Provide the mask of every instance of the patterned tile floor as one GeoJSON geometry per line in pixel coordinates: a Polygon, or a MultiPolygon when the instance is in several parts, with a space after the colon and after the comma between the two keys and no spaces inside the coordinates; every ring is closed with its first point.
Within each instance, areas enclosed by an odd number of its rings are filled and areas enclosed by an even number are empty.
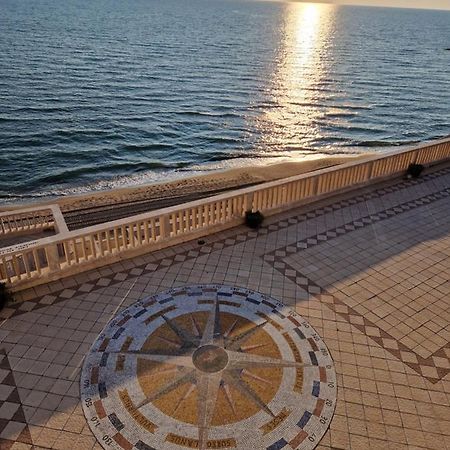
{"type": "Polygon", "coordinates": [[[450,217],[450,170],[448,166],[431,170],[418,180],[400,180],[346,194],[269,218],[258,232],[241,227],[209,236],[203,246],[193,242],[150,254],[24,292],[18,302],[3,310],[0,328],[0,449],[36,448],[79,449],[100,448],[87,423],[81,406],[79,382],[84,357],[103,328],[113,316],[140,299],[174,287],[200,283],[218,283],[245,287],[276,298],[308,320],[324,340],[335,363],[338,384],[337,405],[331,425],[317,448],[450,449],[450,217]]]}

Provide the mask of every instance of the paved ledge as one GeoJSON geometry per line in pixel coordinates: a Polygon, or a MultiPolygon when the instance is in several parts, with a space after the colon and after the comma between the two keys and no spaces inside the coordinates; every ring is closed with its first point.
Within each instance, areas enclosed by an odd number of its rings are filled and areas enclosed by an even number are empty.
{"type": "Polygon", "coordinates": [[[84,357],[103,328],[115,314],[142,298],[174,287],[202,283],[216,283],[246,287],[276,298],[305,318],[317,331],[328,347],[335,364],[338,386],[336,410],[329,429],[316,448],[367,449],[450,448],[450,217],[450,167],[427,172],[419,180],[399,181],[371,187],[271,217],[258,232],[239,227],[207,237],[203,245],[192,242],[122,262],[23,292],[21,301],[6,308],[0,313],[4,320],[0,327],[0,449],[18,448],[102,449],[91,432],[81,408],[79,381],[84,357]]]}

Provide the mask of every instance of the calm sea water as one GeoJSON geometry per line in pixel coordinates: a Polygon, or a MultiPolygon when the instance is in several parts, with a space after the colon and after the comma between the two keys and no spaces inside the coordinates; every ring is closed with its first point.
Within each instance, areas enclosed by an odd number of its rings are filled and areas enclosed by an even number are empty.
{"type": "Polygon", "coordinates": [[[450,12],[331,6],[332,5],[223,0],[97,0],[90,2],[79,0],[0,0],[0,202],[162,180],[199,170],[288,158],[298,159],[319,153],[352,153],[386,148],[450,135],[450,50],[450,12]]]}

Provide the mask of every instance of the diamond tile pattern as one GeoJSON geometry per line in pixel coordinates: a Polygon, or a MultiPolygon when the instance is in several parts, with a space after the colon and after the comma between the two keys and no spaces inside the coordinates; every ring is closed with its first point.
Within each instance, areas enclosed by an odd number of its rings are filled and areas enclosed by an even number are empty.
{"type": "Polygon", "coordinates": [[[8,358],[5,351],[0,351],[0,448],[3,450],[9,450],[15,443],[32,444],[31,436],[26,421],[18,390],[13,373],[10,366],[8,358]]]}
{"type": "Polygon", "coordinates": [[[18,294],[19,301],[0,312],[4,321],[0,328],[0,379],[0,448],[37,448],[100,449],[82,415],[79,400],[79,376],[82,359],[111,316],[143,297],[177,286],[199,283],[221,283],[247,287],[276,297],[305,317],[323,337],[333,356],[338,376],[338,403],[331,427],[317,448],[365,449],[444,448],[450,440],[450,316],[450,222],[448,215],[450,204],[450,167],[440,167],[415,180],[398,180],[346,194],[269,218],[258,232],[240,227],[206,237],[203,245],[192,242],[156,252],[18,294]]]}

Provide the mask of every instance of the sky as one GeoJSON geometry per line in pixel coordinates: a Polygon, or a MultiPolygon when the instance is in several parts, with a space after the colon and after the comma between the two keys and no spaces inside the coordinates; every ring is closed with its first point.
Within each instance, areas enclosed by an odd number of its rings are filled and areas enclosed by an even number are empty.
{"type": "Polygon", "coordinates": [[[415,8],[438,9],[445,9],[450,10],[450,0],[327,0],[323,0],[323,2],[333,3],[340,4],[355,4],[371,6],[379,6],[400,7],[415,8]]]}

